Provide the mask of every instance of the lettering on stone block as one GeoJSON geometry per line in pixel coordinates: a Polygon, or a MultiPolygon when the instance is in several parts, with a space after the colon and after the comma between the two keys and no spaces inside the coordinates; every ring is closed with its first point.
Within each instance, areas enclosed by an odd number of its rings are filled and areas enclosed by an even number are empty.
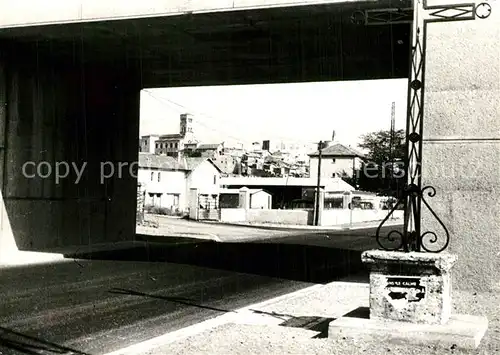
{"type": "Polygon", "coordinates": [[[426,289],[425,287],[421,285],[421,277],[388,277],[387,280],[386,291],[386,295],[389,302],[394,306],[398,308],[408,303],[415,302],[419,302],[425,297],[426,289]]]}

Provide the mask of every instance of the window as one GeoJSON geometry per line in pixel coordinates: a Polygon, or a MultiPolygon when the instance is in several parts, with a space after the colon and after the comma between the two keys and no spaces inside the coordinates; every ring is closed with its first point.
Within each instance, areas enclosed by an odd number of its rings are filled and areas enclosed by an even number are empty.
{"type": "Polygon", "coordinates": [[[215,186],[217,183],[217,175],[214,175],[213,178],[213,182],[215,186]]]}
{"type": "Polygon", "coordinates": [[[332,160],[332,163],[336,163],[336,159],[334,157],[332,160]]]}
{"type": "Polygon", "coordinates": [[[175,148],[178,148],[178,143],[175,143],[175,148]]]}
{"type": "Polygon", "coordinates": [[[159,183],[161,178],[161,174],[159,171],[158,173],[158,181],[159,183]]]}
{"type": "Polygon", "coordinates": [[[154,172],[151,172],[151,181],[155,180],[154,179],[154,172]]]}

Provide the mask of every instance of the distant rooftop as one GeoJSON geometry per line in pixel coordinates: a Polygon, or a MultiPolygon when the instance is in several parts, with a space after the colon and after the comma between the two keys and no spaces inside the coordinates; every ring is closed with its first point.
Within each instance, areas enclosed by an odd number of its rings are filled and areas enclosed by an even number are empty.
{"type": "Polygon", "coordinates": [[[163,170],[171,170],[191,171],[195,169],[202,163],[208,160],[220,171],[220,169],[212,160],[205,158],[198,157],[194,157],[182,158],[180,162],[175,158],[168,156],[149,153],[139,153],[139,159],[138,163],[140,168],[147,168],[163,170]]]}
{"type": "Polygon", "coordinates": [[[182,137],[184,136],[179,133],[175,133],[177,134],[164,134],[159,136],[160,141],[161,140],[164,139],[171,139],[176,138],[176,139],[180,138],[184,138],[182,137]]]}
{"type": "Polygon", "coordinates": [[[212,144],[200,144],[197,148],[197,150],[211,150],[216,149],[223,143],[214,143],[212,144]]]}
{"type": "MultiPolygon", "coordinates": [[[[326,148],[322,149],[322,156],[335,157],[356,157],[365,158],[364,154],[351,147],[349,147],[339,143],[337,143],[326,148]]],[[[317,157],[320,153],[317,151],[308,155],[311,157],[317,157]]]]}
{"type": "Polygon", "coordinates": [[[154,154],[150,153],[139,153],[139,158],[138,163],[140,168],[148,168],[166,170],[180,170],[180,166],[175,158],[167,156],[154,154]]]}
{"type": "MultiPolygon", "coordinates": [[[[250,187],[279,186],[313,187],[317,187],[317,180],[313,178],[283,177],[239,177],[222,177],[220,181],[222,186],[245,186],[250,187]]],[[[340,178],[326,178],[321,180],[321,186],[324,187],[327,192],[348,191],[354,190],[354,187],[353,187],[340,178]]]]}

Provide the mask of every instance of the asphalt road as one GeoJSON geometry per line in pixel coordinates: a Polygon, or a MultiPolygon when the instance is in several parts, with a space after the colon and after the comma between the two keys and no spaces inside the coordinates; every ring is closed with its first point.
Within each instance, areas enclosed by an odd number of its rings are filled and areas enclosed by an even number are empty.
{"type": "MultiPolygon", "coordinates": [[[[187,238],[196,238],[216,240],[226,243],[267,243],[294,244],[354,250],[362,251],[379,247],[374,237],[379,223],[375,222],[360,224],[362,228],[340,230],[336,227],[329,228],[287,229],[285,225],[281,229],[261,227],[252,227],[192,221],[161,216],[147,216],[155,219],[160,228],[151,228],[146,231],[147,235],[140,236],[142,240],[163,242],[165,238],[174,235],[181,235],[187,238]]],[[[385,226],[381,228],[381,235],[386,237],[391,230],[402,230],[402,224],[385,226]]],[[[391,242],[385,245],[392,246],[391,242]]]]}
{"type": "MultiPolygon", "coordinates": [[[[248,236],[240,227],[216,226],[209,225],[210,230],[226,236],[234,235],[233,227],[240,230],[234,242],[221,242],[191,238],[176,238],[157,236],[141,236],[145,241],[127,249],[73,255],[77,260],[54,264],[0,269],[0,354],[55,354],[70,349],[76,354],[104,354],[202,321],[230,311],[300,289],[316,283],[324,283],[362,273],[361,279],[366,280],[366,271],[360,261],[361,251],[374,247],[373,228],[349,231],[287,232],[249,228],[254,236],[259,232],[261,237],[245,243],[241,239],[248,236]]],[[[197,227],[201,233],[208,225],[199,223],[197,227]]]]}
{"type": "Polygon", "coordinates": [[[100,260],[86,261],[79,260],[78,264],[72,261],[46,266],[35,266],[23,268],[2,269],[0,276],[0,353],[5,355],[24,354],[60,354],[70,350],[75,354],[102,354],[182,328],[236,309],[305,287],[311,283],[266,277],[172,263],[109,261],[100,260]]]}

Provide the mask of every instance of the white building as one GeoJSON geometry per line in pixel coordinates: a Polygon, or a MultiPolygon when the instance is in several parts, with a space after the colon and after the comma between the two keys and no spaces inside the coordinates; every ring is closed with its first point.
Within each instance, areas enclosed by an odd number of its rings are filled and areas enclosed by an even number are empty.
{"type": "Polygon", "coordinates": [[[193,130],[193,117],[189,114],[180,114],[180,133],[160,135],[155,144],[155,153],[173,157],[181,159],[182,153],[185,149],[191,150],[197,147],[198,142],[195,137],[193,130]]]}
{"type": "Polygon", "coordinates": [[[141,137],[139,143],[139,152],[148,153],[155,153],[156,143],[160,136],[156,135],[152,134],[154,135],[146,135],[141,137]]]}
{"type": "MultiPolygon", "coordinates": [[[[321,162],[321,178],[330,178],[341,177],[344,173],[351,178],[356,170],[360,169],[364,158],[363,154],[350,147],[340,144],[333,144],[322,149],[321,153],[322,157],[321,162]]],[[[310,156],[309,164],[310,178],[317,178],[318,174],[318,166],[319,152],[317,151],[308,155],[310,156]]]]}
{"type": "Polygon", "coordinates": [[[192,189],[197,189],[200,196],[204,197],[204,201],[210,204],[212,200],[217,201],[219,192],[220,178],[221,171],[210,159],[202,158],[184,158],[179,162],[176,158],[145,153],[139,153],[138,183],[141,183],[146,195],[145,198],[145,206],[151,205],[181,211],[187,211],[189,202],[189,191],[192,189]]]}

